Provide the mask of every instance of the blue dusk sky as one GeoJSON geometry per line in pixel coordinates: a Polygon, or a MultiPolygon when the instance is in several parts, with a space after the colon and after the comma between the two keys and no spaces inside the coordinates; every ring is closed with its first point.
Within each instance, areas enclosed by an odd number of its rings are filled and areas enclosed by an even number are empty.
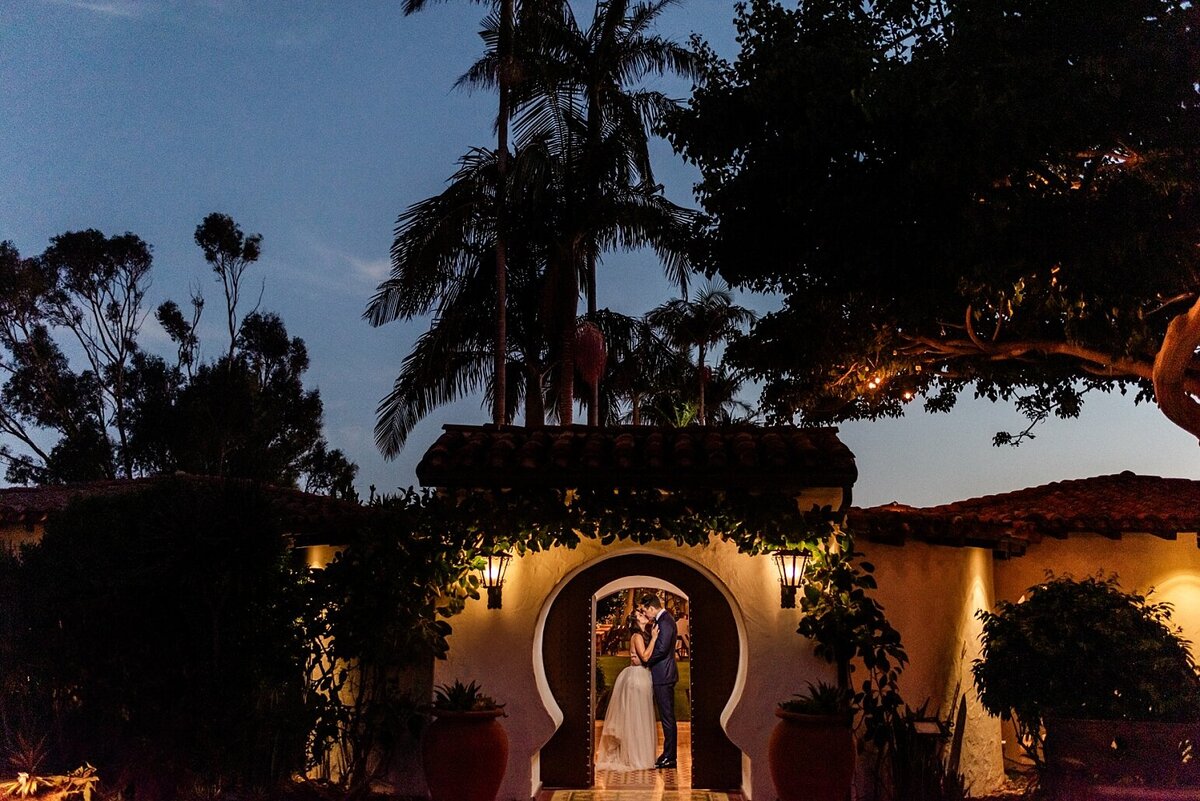
{"type": "MultiPolygon", "coordinates": [[[[482,50],[476,31],[486,7],[451,1],[406,19],[398,2],[238,2],[215,0],[0,0],[0,235],[28,256],[40,253],[59,232],[95,227],[110,235],[130,230],[154,246],[155,270],[148,306],[170,297],[185,302],[190,287],[200,287],[212,301],[202,326],[208,357],[221,351],[218,288],[192,239],[194,228],[208,212],[221,210],[264,238],[263,258],[254,270],[265,283],[262,308],[280,313],[291,332],[307,341],[312,363],[307,382],[322,391],[328,440],[360,465],[359,487],[391,491],[415,483],[414,465],[445,423],[484,423],[489,417],[477,397],[446,407],[421,424],[398,459],[385,462],[372,444],[373,412],[425,322],[370,328],[360,316],[375,286],[386,273],[395,217],[409,204],[438,192],[467,148],[490,145],[494,99],[452,90],[453,81],[482,50]]],[[[897,501],[923,506],[1063,479],[1132,470],[1139,473],[1200,478],[1197,443],[1150,408],[1114,395],[1089,400],[1081,420],[1047,423],[1020,449],[991,447],[994,432],[1024,427],[1013,408],[965,398],[950,415],[927,415],[916,405],[906,419],[841,425],[841,436],[857,456],[860,473],[854,499],[860,506],[897,501]]],[[[600,305],[640,315],[672,294],[652,253],[610,255],[600,274],[600,305]]],[[[735,55],[732,0],[685,0],[666,14],[659,31],[681,39],[697,31],[725,55],[735,55]]],[[[695,173],[659,142],[655,167],[673,200],[689,204],[695,173]]],[[[170,344],[151,318],[142,333],[145,347],[167,354],[170,344]]],[[[683,99],[690,86],[666,80],[658,87],[683,99]]],[[[743,304],[768,311],[773,299],[743,295],[743,304]]]]}

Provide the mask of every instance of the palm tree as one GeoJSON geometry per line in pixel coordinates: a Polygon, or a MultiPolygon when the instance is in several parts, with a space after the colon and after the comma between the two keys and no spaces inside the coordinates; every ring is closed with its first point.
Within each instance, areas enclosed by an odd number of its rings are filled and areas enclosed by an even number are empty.
{"type": "MultiPolygon", "coordinates": [[[[396,455],[416,422],[433,408],[489,384],[483,369],[478,327],[481,316],[503,311],[500,281],[521,281],[522,298],[508,297],[506,319],[523,314],[510,354],[506,346],[503,367],[493,366],[491,388],[496,423],[510,422],[520,398],[526,403],[526,424],[537,425],[544,419],[544,381],[551,378],[558,421],[569,424],[573,409],[574,346],[580,277],[588,250],[655,248],[671,276],[683,283],[690,268],[687,257],[695,213],[670,203],[655,189],[634,177],[621,131],[609,129],[599,141],[599,157],[585,148],[587,124],[580,106],[564,91],[534,104],[531,86],[550,87],[550,83],[526,80],[513,84],[520,109],[513,152],[474,149],[464,158],[444,193],[413,205],[398,218],[390,277],[380,285],[364,316],[374,325],[435,312],[434,323],[406,359],[392,391],[379,405],[375,438],[386,456],[396,455]],[[589,157],[616,165],[598,194],[589,191],[584,176],[589,157]],[[506,271],[487,278],[479,271],[479,258],[502,250],[508,257],[506,271]],[[462,284],[477,284],[469,292],[462,284]]],[[[524,5],[510,44],[515,59],[526,65],[561,37],[551,33],[557,26],[552,4],[524,5]]],[[[485,19],[484,39],[489,51],[459,82],[466,86],[500,85],[503,13],[485,19]]]]}
{"type": "MultiPolygon", "coordinates": [[[[497,154],[476,148],[463,157],[445,192],[412,205],[399,217],[392,252],[392,271],[369,302],[363,317],[374,326],[433,313],[433,322],[405,359],[391,392],[378,404],[375,437],[381,452],[390,459],[399,453],[413,427],[434,408],[485,388],[494,407],[498,396],[494,364],[490,371],[492,333],[488,325],[499,303],[494,265],[497,236],[495,196],[499,169],[497,154]]],[[[505,350],[503,423],[512,422],[518,404],[524,399],[527,423],[536,424],[544,416],[541,390],[546,358],[538,301],[545,257],[538,249],[547,236],[543,217],[518,205],[509,215],[511,231],[515,232],[515,268],[506,276],[519,291],[509,309],[513,347],[505,350]]],[[[540,153],[518,150],[506,184],[526,175],[536,179],[540,153]]],[[[510,187],[509,196],[518,202],[534,194],[520,185],[510,187]]]]}
{"type": "MultiPolygon", "coordinates": [[[[507,259],[508,251],[506,187],[509,169],[509,124],[512,113],[511,94],[519,72],[514,45],[514,33],[516,10],[515,0],[493,0],[496,10],[495,73],[498,90],[496,187],[494,193],[496,232],[494,250],[495,279],[494,288],[496,299],[493,362],[493,421],[497,426],[507,422],[506,404],[507,388],[506,376],[507,350],[507,259]]],[[[403,11],[406,16],[423,9],[429,0],[404,0],[403,11]]]]}
{"type": "MultiPolygon", "coordinates": [[[[648,76],[672,73],[694,78],[698,62],[692,51],[648,32],[658,17],[675,0],[657,0],[636,5],[631,12],[628,0],[609,0],[597,3],[589,29],[581,31],[569,3],[556,7],[558,15],[545,14],[523,20],[516,37],[525,74],[516,96],[520,109],[515,123],[518,130],[537,136],[554,129],[560,139],[567,133],[573,141],[573,203],[581,220],[596,216],[613,189],[634,188],[643,195],[657,194],[648,151],[648,133],[676,103],[660,92],[632,88],[648,76]]],[[[563,273],[556,276],[561,336],[560,358],[567,360],[560,371],[565,383],[558,403],[560,420],[570,422],[573,403],[573,340],[580,279],[584,282],[589,321],[597,315],[596,266],[604,247],[596,234],[579,230],[562,252],[563,273]],[[565,274],[572,262],[579,265],[582,275],[577,277],[565,274]]],[[[460,84],[490,86],[497,82],[499,60],[491,52],[460,79],[460,84]]],[[[664,263],[674,279],[686,293],[688,270],[685,261],[674,256],[664,263]]],[[[589,424],[597,425],[599,414],[598,385],[589,399],[589,424]]],[[[499,43],[498,20],[493,20],[493,27],[483,35],[486,41],[499,43]]]]}
{"type": "Polygon", "coordinates": [[[721,281],[705,283],[691,300],[685,297],[671,300],[651,311],[647,316],[648,322],[663,331],[669,341],[691,353],[692,347],[696,349],[696,377],[698,384],[697,418],[701,425],[707,424],[705,389],[712,376],[705,363],[709,350],[738,331],[745,325],[754,321],[755,315],[751,310],[735,305],[729,287],[721,281]]]}
{"type": "Polygon", "coordinates": [[[642,425],[644,405],[669,388],[678,386],[682,377],[690,373],[689,357],[673,348],[644,317],[631,317],[605,309],[597,311],[594,320],[601,330],[608,345],[608,364],[602,384],[604,389],[600,397],[600,421],[604,423],[624,418],[633,425],[642,425]],[[629,408],[623,416],[620,409],[623,404],[629,408]]]}

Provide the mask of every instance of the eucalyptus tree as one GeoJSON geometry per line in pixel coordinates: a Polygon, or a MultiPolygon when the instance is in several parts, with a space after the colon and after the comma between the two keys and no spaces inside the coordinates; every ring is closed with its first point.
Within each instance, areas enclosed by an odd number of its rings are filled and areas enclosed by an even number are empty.
{"type": "Polygon", "coordinates": [[[727,285],[719,281],[710,281],[700,288],[693,298],[675,298],[661,305],[647,315],[648,322],[663,331],[669,341],[691,353],[694,347],[696,353],[695,374],[698,387],[697,418],[701,425],[707,424],[706,403],[706,387],[712,376],[706,362],[710,350],[754,321],[756,315],[750,310],[734,304],[732,294],[727,285]]]}
{"type": "Polygon", "coordinates": [[[40,257],[22,258],[11,242],[0,243],[0,370],[6,378],[0,396],[0,433],[20,444],[24,454],[0,443],[0,455],[8,464],[8,479],[19,482],[82,480],[133,476],[134,468],[128,448],[130,432],[130,371],[138,351],[137,336],[146,314],[143,305],[152,259],[150,246],[131,232],[109,237],[94,228],[57,235],[40,257]],[[54,336],[58,331],[85,363],[83,370],[73,370],[67,353],[54,336]],[[53,445],[46,445],[46,431],[53,431],[59,438],[53,445]]]}
{"type": "MultiPolygon", "coordinates": [[[[243,287],[243,280],[247,269],[261,257],[262,234],[246,235],[231,216],[216,212],[206,216],[195,230],[194,239],[221,284],[225,302],[226,322],[229,339],[227,358],[232,361],[236,350],[241,322],[238,313],[243,287]]],[[[194,319],[197,323],[202,302],[197,306],[195,296],[192,304],[196,311],[194,319]]],[[[185,355],[181,346],[181,361],[185,355]]],[[[258,312],[256,306],[250,313],[258,312]]]]}
{"type": "MultiPolygon", "coordinates": [[[[109,236],[91,229],[57,235],[40,256],[23,258],[10,242],[0,242],[0,460],[6,463],[5,479],[15,483],[56,484],[187,471],[250,478],[289,486],[303,479],[312,487],[352,496],[355,467],[323,440],[319,392],[304,390],[302,379],[309,363],[303,340],[290,337],[276,315],[255,313],[239,318],[233,353],[211,363],[198,362],[200,342],[196,332],[203,301],[196,292],[190,322],[171,301],[160,305],[158,318],[177,347],[178,362],[173,365],[142,347],[139,338],[148,311],[143,304],[151,279],[151,246],[132,233],[109,236]]],[[[223,215],[210,215],[200,228],[215,220],[226,233],[237,231],[236,223],[223,215]]],[[[206,240],[227,255],[235,248],[219,237],[206,240]]],[[[238,258],[245,254],[246,238],[242,236],[238,258]]]]}

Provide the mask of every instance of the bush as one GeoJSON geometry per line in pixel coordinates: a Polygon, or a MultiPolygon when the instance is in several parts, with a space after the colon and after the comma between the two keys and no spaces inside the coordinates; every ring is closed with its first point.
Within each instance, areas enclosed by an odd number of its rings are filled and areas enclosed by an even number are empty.
{"type": "Polygon", "coordinates": [[[1046,581],[1028,589],[1023,603],[1000,602],[996,612],[979,611],[983,622],[982,657],[973,664],[974,679],[983,707],[991,714],[1015,721],[1024,747],[1035,762],[1040,762],[1041,724],[1046,715],[1073,718],[1177,721],[1196,719],[1200,713],[1200,681],[1188,644],[1171,621],[1171,606],[1120,590],[1116,576],[1096,576],[1080,580],[1048,574],[1046,581]]]}
{"type": "Polygon", "coordinates": [[[263,495],[247,485],[170,480],[138,493],[78,502],[50,520],[43,539],[6,568],[20,590],[6,599],[14,641],[0,666],[0,687],[21,686],[22,693],[0,701],[13,715],[2,715],[10,725],[32,721],[43,730],[19,732],[32,742],[48,737],[48,768],[60,770],[89,760],[100,766],[109,789],[134,789],[135,797],[172,797],[178,788],[198,782],[229,787],[270,787],[304,768],[306,736],[316,716],[305,682],[310,640],[303,621],[308,619],[310,583],[306,572],[291,568],[279,525],[263,495]]]}

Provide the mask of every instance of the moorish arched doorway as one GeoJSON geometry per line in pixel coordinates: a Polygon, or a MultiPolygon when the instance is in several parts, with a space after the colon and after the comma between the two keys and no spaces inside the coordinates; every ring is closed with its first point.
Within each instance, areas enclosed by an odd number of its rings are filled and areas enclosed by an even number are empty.
{"type": "Polygon", "coordinates": [[[728,600],[706,575],[681,561],[651,554],[639,553],[608,558],[586,568],[568,581],[553,601],[545,619],[541,652],[548,687],[563,716],[562,723],[540,752],[541,778],[544,787],[585,788],[593,786],[591,680],[594,675],[592,636],[592,599],[600,589],[628,575],[656,577],[679,588],[689,598],[692,632],[704,632],[693,640],[691,693],[692,719],[693,787],[720,790],[735,789],[741,786],[741,753],[724,732],[720,718],[733,693],[739,668],[740,646],[736,621],[728,600]]]}

